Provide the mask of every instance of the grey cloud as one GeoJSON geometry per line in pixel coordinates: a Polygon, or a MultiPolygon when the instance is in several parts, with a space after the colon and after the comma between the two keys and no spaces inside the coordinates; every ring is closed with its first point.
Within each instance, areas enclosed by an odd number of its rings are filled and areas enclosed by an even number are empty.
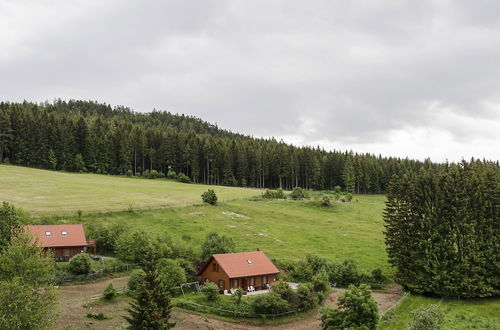
{"type": "Polygon", "coordinates": [[[4,53],[0,52],[0,98],[8,100],[50,100],[57,97],[93,99],[113,104],[127,105],[142,112],[156,108],[196,115],[230,129],[250,134],[268,136],[299,136],[305,143],[326,140],[356,144],[390,141],[388,132],[407,127],[425,127],[450,133],[457,141],[484,138],[499,142],[494,126],[500,126],[500,91],[497,79],[500,69],[500,25],[496,17],[500,4],[496,1],[307,1],[176,1],[95,1],[5,2],[0,7],[0,20],[4,33],[0,33],[0,43],[5,46],[4,53]],[[448,122],[442,118],[444,113],[451,114],[448,122]]]}

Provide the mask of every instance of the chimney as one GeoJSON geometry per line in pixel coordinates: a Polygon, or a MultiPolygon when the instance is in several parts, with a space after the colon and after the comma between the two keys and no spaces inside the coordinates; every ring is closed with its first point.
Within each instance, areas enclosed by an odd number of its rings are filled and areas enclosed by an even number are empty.
{"type": "Polygon", "coordinates": [[[260,251],[259,247],[258,249],[257,247],[256,251],[260,251]]]}

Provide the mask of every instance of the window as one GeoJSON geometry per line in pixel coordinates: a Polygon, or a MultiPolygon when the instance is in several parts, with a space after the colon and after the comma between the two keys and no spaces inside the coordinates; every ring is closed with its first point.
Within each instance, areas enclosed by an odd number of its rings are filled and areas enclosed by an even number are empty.
{"type": "Polygon", "coordinates": [[[214,272],[218,272],[218,264],[217,263],[213,263],[213,270],[214,272]]]}
{"type": "Polygon", "coordinates": [[[219,287],[220,289],[224,289],[224,280],[219,280],[219,287]]]}
{"type": "Polygon", "coordinates": [[[238,288],[238,281],[237,279],[233,279],[232,282],[232,288],[238,288]]]}
{"type": "Polygon", "coordinates": [[[247,261],[248,264],[253,264],[253,263],[249,258],[247,261]]]}
{"type": "Polygon", "coordinates": [[[64,256],[69,257],[70,255],[70,250],[71,249],[67,248],[65,249],[64,250],[64,256]]]}
{"type": "Polygon", "coordinates": [[[51,235],[51,231],[47,231],[45,232],[45,236],[46,236],[50,237],[51,235]]]}
{"type": "Polygon", "coordinates": [[[268,284],[268,277],[266,276],[262,276],[262,283],[264,284],[268,284]]]}
{"type": "Polygon", "coordinates": [[[255,277],[250,277],[249,281],[249,285],[252,286],[256,285],[255,284],[255,277]]]}
{"type": "Polygon", "coordinates": [[[64,236],[66,236],[67,235],[67,231],[63,231],[60,233],[64,236]]]}

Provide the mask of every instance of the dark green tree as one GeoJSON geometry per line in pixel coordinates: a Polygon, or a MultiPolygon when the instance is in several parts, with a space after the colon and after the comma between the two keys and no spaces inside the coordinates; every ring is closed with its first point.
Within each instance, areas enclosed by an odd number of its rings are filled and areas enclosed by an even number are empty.
{"type": "Polygon", "coordinates": [[[202,243],[201,250],[202,250],[201,259],[203,261],[207,261],[211,256],[215,254],[219,254],[230,253],[235,251],[235,244],[232,238],[225,235],[214,232],[209,232],[206,236],[204,242],[202,243]]]}

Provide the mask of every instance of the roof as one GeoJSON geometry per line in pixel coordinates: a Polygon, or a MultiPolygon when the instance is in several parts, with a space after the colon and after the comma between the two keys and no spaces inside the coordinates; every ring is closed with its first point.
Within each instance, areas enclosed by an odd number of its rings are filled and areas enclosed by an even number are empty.
{"type": "Polygon", "coordinates": [[[58,247],[81,246],[87,246],[87,242],[82,224],[67,224],[63,225],[38,225],[24,226],[24,229],[28,232],[39,242],[41,247],[58,247]]]}
{"type": "Polygon", "coordinates": [[[212,258],[216,260],[219,265],[230,278],[232,278],[280,273],[279,271],[269,258],[268,258],[263,251],[254,251],[252,252],[247,252],[223,254],[215,254],[202,269],[200,273],[209,265],[212,258]]]}

